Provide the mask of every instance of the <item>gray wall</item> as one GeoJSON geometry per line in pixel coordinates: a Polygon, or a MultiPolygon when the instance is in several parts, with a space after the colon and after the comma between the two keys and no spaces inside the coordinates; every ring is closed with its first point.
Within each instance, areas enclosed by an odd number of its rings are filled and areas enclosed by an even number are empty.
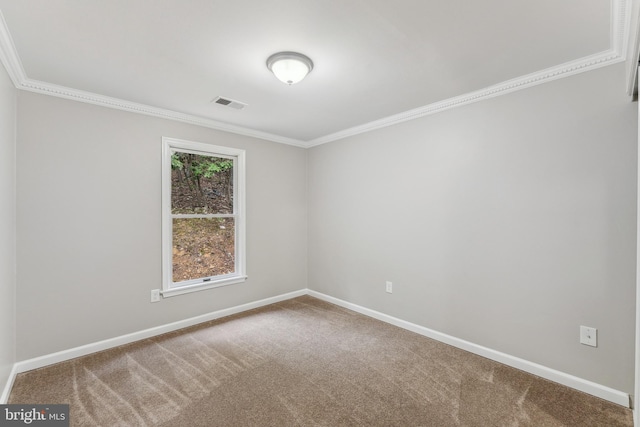
{"type": "Polygon", "coordinates": [[[13,238],[14,174],[17,170],[17,360],[23,360],[306,287],[629,393],[633,390],[637,106],[625,96],[624,64],[618,64],[311,149],[301,149],[179,123],[25,92],[18,93],[17,169],[13,168],[13,89],[5,75],[0,80],[0,116],[1,280],[0,375],[5,375],[14,358],[13,295],[15,288],[13,238]],[[160,148],[162,135],[247,149],[248,195],[248,282],[172,298],[150,304],[149,291],[161,285],[160,211],[160,148]],[[594,349],[578,344],[578,325],[598,327],[600,347],[594,349]],[[394,281],[394,294],[384,293],[384,280],[394,281]]]}
{"type": "Polygon", "coordinates": [[[625,64],[618,64],[321,146],[309,149],[309,288],[316,290],[426,327],[629,393],[633,392],[636,205],[637,106],[625,94],[625,64]],[[599,328],[599,348],[578,344],[579,324],[599,328]],[[394,294],[385,294],[385,279],[394,282],[394,294]]]}
{"type": "Polygon", "coordinates": [[[248,302],[306,288],[306,153],[303,149],[161,119],[21,91],[18,98],[17,161],[17,278],[17,359],[22,360],[110,338],[248,302]],[[247,153],[247,282],[170,298],[151,305],[150,290],[161,287],[161,136],[166,136],[245,149],[247,153]]]}
{"type": "Polygon", "coordinates": [[[15,212],[16,208],[15,153],[16,90],[2,65],[0,65],[0,394],[6,383],[16,356],[15,319],[16,263],[16,244],[15,233],[16,219],[15,212]]]}

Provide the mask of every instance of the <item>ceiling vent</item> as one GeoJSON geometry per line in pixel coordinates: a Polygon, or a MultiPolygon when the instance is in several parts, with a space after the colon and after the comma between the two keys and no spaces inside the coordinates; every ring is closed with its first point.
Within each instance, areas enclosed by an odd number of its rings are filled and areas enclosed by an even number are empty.
{"type": "Polygon", "coordinates": [[[247,104],[234,100],[228,98],[224,98],[219,96],[212,100],[212,104],[213,103],[229,107],[237,110],[241,110],[245,108],[247,104]]]}

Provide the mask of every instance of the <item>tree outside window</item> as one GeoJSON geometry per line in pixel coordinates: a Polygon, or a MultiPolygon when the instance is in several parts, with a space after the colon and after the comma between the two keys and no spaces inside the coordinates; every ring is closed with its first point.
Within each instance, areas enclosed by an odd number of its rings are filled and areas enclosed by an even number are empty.
{"type": "Polygon", "coordinates": [[[163,189],[163,239],[164,277],[163,295],[167,296],[236,282],[244,280],[244,219],[242,213],[244,205],[244,151],[227,148],[164,138],[163,189]]]}

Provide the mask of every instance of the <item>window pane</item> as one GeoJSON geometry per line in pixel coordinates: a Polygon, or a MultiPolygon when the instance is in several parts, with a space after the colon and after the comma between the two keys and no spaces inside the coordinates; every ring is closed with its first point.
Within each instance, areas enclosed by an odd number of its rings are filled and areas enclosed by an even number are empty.
{"type": "Polygon", "coordinates": [[[173,214],[233,214],[233,160],[225,158],[173,151],[171,158],[171,206],[173,214]]]}
{"type": "Polygon", "coordinates": [[[173,283],[177,282],[231,273],[235,272],[235,239],[234,218],[173,218],[173,246],[172,250],[173,268],[173,283]]]}

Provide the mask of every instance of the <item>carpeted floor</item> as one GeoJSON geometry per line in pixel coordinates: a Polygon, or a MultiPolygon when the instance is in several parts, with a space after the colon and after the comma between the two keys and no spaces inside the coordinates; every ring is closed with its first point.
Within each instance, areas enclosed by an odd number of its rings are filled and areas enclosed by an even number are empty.
{"type": "Polygon", "coordinates": [[[69,403],[74,426],[393,426],[607,426],[633,426],[630,410],[339,307],[305,296],[106,351],[17,375],[8,403],[69,403]]]}

